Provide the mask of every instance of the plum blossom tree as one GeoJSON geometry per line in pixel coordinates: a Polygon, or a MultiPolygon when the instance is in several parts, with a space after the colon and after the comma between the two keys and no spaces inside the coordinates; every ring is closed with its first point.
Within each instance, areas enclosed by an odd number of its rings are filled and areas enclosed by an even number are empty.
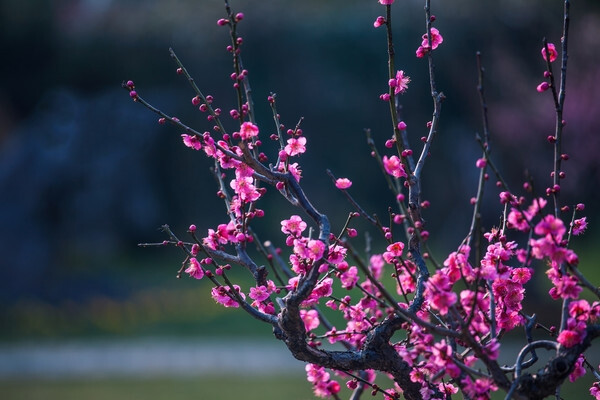
{"type": "MultiPolygon", "coordinates": [[[[565,380],[575,381],[588,370],[600,380],[600,375],[586,352],[600,333],[600,290],[583,276],[577,254],[570,247],[571,240],[585,231],[587,224],[583,204],[567,205],[561,201],[561,164],[569,159],[562,149],[570,1],[564,0],[562,41],[559,47],[544,40],[541,49],[544,79],[536,88],[541,92],[549,91],[555,103],[556,131],[546,139],[554,145],[552,180],[542,196],[535,195],[530,181],[514,191],[503,178],[492,157],[483,86],[484,77],[481,56],[477,53],[480,96],[483,114],[483,134],[476,137],[483,155],[473,163],[480,173],[470,228],[440,264],[428,248],[429,233],[420,212],[430,204],[421,197],[422,175],[437,133],[445,95],[437,89],[434,73],[434,50],[444,42],[430,9],[430,0],[425,0],[425,33],[417,43],[416,57],[426,59],[433,107],[432,117],[418,147],[411,147],[407,122],[400,120],[399,107],[411,79],[395,66],[391,7],[404,7],[391,0],[378,0],[386,14],[376,18],[374,27],[386,29],[388,60],[387,92],[379,96],[390,107],[391,135],[384,143],[385,155],[367,130],[368,146],[395,199],[387,224],[362,208],[352,196],[352,180],[329,173],[333,190],[340,190],[348,200],[349,214],[344,225],[335,229],[307,196],[300,183],[302,176],[298,158],[310,148],[310,138],[302,132],[301,122],[287,131],[280,121],[275,93],[267,97],[275,120],[274,133],[265,135],[266,128],[256,121],[248,71],[243,67],[241,53],[243,41],[237,30],[245,15],[234,12],[225,0],[226,16],[216,22],[229,30],[231,41],[227,48],[233,59],[232,81],[238,104],[228,112],[236,131],[227,130],[225,119],[212,97],[203,93],[173,50],[169,51],[177,66],[177,73],[188,81],[194,93],[192,102],[212,126],[202,133],[149,104],[137,91],[133,81],[123,82],[132,99],[159,115],[159,124],[169,122],[179,130],[185,146],[214,160],[212,171],[219,187],[217,193],[227,207],[223,223],[201,234],[195,225],[188,226],[189,240],[181,240],[166,224],[163,228],[169,239],[152,245],[177,246],[185,255],[178,277],[185,273],[196,279],[210,280],[212,299],[226,307],[241,308],[252,317],[272,326],[274,337],[284,342],[294,358],[306,362],[307,379],[318,397],[340,398],[343,384],[351,391],[350,399],[359,399],[367,390],[386,399],[443,399],[459,392],[467,399],[488,399],[493,392],[501,391],[507,399],[538,399],[559,394],[565,380]],[[543,326],[525,308],[525,284],[544,270],[551,283],[550,298],[563,304],[555,326],[543,326]],[[282,236],[265,242],[253,228],[253,220],[267,217],[270,211],[259,208],[266,191],[276,192],[299,211],[278,223],[282,236]],[[498,203],[484,205],[501,215],[499,226],[484,229],[480,216],[486,185],[490,178],[497,180],[498,203]],[[498,362],[506,334],[522,327],[521,349],[510,366],[498,362]],[[355,220],[361,218],[371,224],[381,241],[380,252],[372,251],[371,237],[356,230],[355,220]],[[254,284],[246,289],[231,281],[229,269],[243,267],[253,276],[254,284]],[[345,322],[335,325],[328,320],[331,313],[339,313],[345,322]],[[364,251],[357,250],[356,243],[363,235],[368,245],[364,251]],[[539,349],[550,350],[549,360],[540,362],[539,349]],[[266,138],[274,145],[262,151],[266,138]],[[553,65],[561,57],[559,74],[553,65]],[[281,241],[285,252],[274,246],[281,241]]],[[[600,400],[600,382],[591,387],[590,394],[600,400]]]]}

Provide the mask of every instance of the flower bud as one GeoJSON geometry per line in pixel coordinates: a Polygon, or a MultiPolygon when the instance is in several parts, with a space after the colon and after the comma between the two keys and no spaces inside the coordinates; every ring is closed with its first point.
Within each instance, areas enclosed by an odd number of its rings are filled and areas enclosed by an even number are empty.
{"type": "Polygon", "coordinates": [[[537,87],[536,90],[541,93],[544,92],[549,89],[550,86],[548,82],[544,81],[545,82],[541,82],[537,87]]]}

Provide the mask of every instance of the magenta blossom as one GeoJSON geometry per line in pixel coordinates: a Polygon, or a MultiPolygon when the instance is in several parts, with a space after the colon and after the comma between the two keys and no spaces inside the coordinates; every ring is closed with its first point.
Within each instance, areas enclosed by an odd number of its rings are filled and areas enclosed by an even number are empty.
{"type": "Polygon", "coordinates": [[[384,156],[382,160],[384,165],[384,169],[385,169],[387,173],[397,178],[403,177],[407,177],[405,170],[403,165],[398,157],[394,155],[390,157],[384,156]]]}
{"type": "MultiPolygon", "coordinates": [[[[550,62],[554,62],[556,59],[558,54],[555,45],[552,43],[548,43],[547,46],[548,47],[549,59],[550,62]]],[[[544,46],[541,50],[541,52],[543,59],[547,61],[548,59],[546,53],[546,49],[544,46]]]]}
{"type": "Polygon", "coordinates": [[[395,0],[379,0],[379,3],[383,5],[389,5],[393,4],[395,0]]]}
{"type": "MultiPolygon", "coordinates": [[[[431,46],[432,50],[434,50],[443,42],[443,38],[438,29],[432,27],[430,31],[431,37],[431,46]]],[[[429,43],[427,34],[422,35],[422,46],[424,47],[428,47],[429,43]]]]}
{"type": "Polygon", "coordinates": [[[352,181],[347,178],[338,178],[335,183],[336,187],[339,189],[347,189],[351,187],[352,185],[352,181]]]}
{"type": "MultiPolygon", "coordinates": [[[[219,286],[211,289],[211,295],[215,301],[221,304],[226,307],[230,307],[237,308],[239,307],[239,303],[231,297],[235,295],[230,294],[230,290],[223,286],[219,286]]],[[[241,298],[245,300],[245,294],[240,291],[240,287],[237,285],[233,285],[233,287],[241,298]]]]}
{"type": "Polygon", "coordinates": [[[572,231],[573,235],[579,235],[583,233],[586,229],[587,228],[587,224],[586,217],[582,217],[584,218],[577,219],[573,221],[572,226],[572,231]]]}
{"type": "Polygon", "coordinates": [[[385,261],[391,264],[393,261],[395,257],[401,257],[404,247],[404,243],[400,242],[396,242],[387,246],[387,251],[383,253],[383,257],[385,261]]]}
{"type": "Polygon", "coordinates": [[[285,153],[289,156],[293,156],[304,153],[306,150],[305,146],[307,141],[306,137],[302,136],[298,138],[292,138],[287,140],[287,144],[284,149],[285,153]]]}
{"type": "Polygon", "coordinates": [[[400,71],[397,71],[396,76],[394,79],[390,79],[388,83],[390,87],[394,88],[394,94],[397,95],[406,91],[408,83],[410,82],[410,78],[406,75],[404,73],[402,70],[398,70],[400,71]]]}
{"type": "Polygon", "coordinates": [[[240,128],[240,136],[242,140],[247,140],[252,138],[258,136],[259,131],[258,127],[250,122],[243,122],[240,128]]]}
{"type": "Polygon", "coordinates": [[[193,135],[182,134],[181,136],[183,140],[184,145],[188,147],[192,148],[196,150],[200,150],[202,147],[200,141],[197,136],[193,135]]]}
{"type": "Polygon", "coordinates": [[[295,236],[300,236],[303,231],[307,228],[307,224],[303,221],[301,217],[297,215],[291,215],[290,219],[281,221],[281,229],[283,233],[288,234],[295,236]]]}
{"type": "Polygon", "coordinates": [[[200,265],[200,264],[196,258],[190,258],[188,268],[184,271],[189,274],[190,277],[197,279],[202,279],[204,276],[204,271],[200,265]]]}
{"type": "Polygon", "coordinates": [[[300,310],[300,316],[304,323],[305,328],[307,332],[308,332],[317,328],[320,324],[320,322],[317,311],[313,309],[309,310],[300,310]]]}
{"type": "Polygon", "coordinates": [[[265,300],[269,297],[269,292],[266,286],[262,285],[261,286],[253,287],[250,288],[249,297],[256,301],[261,302],[265,300]]]}
{"type": "Polygon", "coordinates": [[[428,36],[426,33],[422,37],[422,42],[416,52],[416,57],[421,58],[430,50],[434,50],[443,42],[443,38],[438,29],[432,27],[430,31],[431,37],[431,47],[430,49],[428,36]]]}

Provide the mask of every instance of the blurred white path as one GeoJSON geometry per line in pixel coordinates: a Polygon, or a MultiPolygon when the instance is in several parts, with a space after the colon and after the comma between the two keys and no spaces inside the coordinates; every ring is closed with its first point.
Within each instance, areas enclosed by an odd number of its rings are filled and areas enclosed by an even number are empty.
{"type": "Polygon", "coordinates": [[[66,378],[124,376],[144,377],[157,376],[192,376],[214,374],[263,375],[276,373],[281,374],[303,374],[305,364],[294,359],[283,344],[274,339],[270,341],[255,341],[235,338],[227,339],[151,338],[137,339],[115,340],[83,340],[48,342],[27,342],[15,344],[5,343],[0,345],[0,379],[23,378],[66,378]]]}

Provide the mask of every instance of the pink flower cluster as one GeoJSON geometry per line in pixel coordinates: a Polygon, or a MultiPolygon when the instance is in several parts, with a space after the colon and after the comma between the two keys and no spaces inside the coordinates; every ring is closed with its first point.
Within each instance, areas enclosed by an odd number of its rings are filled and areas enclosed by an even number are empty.
{"type": "MultiPolygon", "coordinates": [[[[251,121],[241,122],[249,112],[246,104],[239,110],[230,110],[231,117],[240,122],[239,131],[215,141],[210,133],[181,135],[185,146],[204,153],[215,160],[221,185],[220,195],[228,206],[229,221],[212,229],[192,246],[185,271],[191,278],[202,279],[206,276],[215,284],[210,293],[217,303],[234,308],[248,305],[270,316],[278,314],[271,298],[282,290],[295,291],[310,272],[320,273],[311,294],[302,302],[299,313],[310,345],[320,345],[316,338],[326,338],[331,344],[342,341],[360,350],[374,329],[389,315],[420,303],[415,301],[419,274],[416,263],[406,255],[404,242],[393,239],[392,228],[379,226],[386,242],[385,252],[370,255],[367,269],[380,284],[383,277],[391,275],[396,291],[404,301],[391,306],[383,301],[386,295],[378,284],[360,274],[358,266],[350,265],[349,248],[344,240],[358,235],[356,228],[345,226],[342,239],[332,234],[327,238],[316,237],[299,214],[281,221],[281,231],[285,236],[292,276],[279,287],[271,280],[263,280],[244,293],[239,285],[220,285],[208,268],[217,263],[210,256],[200,260],[197,253],[223,252],[230,246],[238,250],[255,239],[247,225],[250,220],[265,214],[254,204],[265,195],[266,189],[260,187],[258,180],[266,181],[285,194],[287,180],[265,179],[262,169],[248,159],[248,150],[256,151],[261,144],[259,127],[251,121]],[[343,324],[330,328],[316,308],[322,302],[343,315],[343,324]],[[315,331],[330,329],[319,337],[315,331]]],[[[500,347],[497,331],[505,333],[525,323],[523,304],[526,284],[531,280],[534,270],[530,267],[533,260],[543,260],[550,265],[546,273],[552,284],[549,294],[554,299],[568,299],[568,319],[565,328],[557,332],[557,342],[567,349],[585,341],[588,325],[600,320],[600,303],[579,299],[582,284],[568,269],[578,264],[577,254],[568,248],[567,237],[584,233],[588,224],[586,217],[572,219],[569,233],[562,219],[543,211],[548,200],[536,197],[527,208],[525,200],[505,191],[500,193],[500,203],[505,206],[508,214],[502,228],[494,229],[484,235],[488,242],[485,253],[478,264],[470,264],[471,248],[464,244],[451,254],[423,285],[423,305],[412,311],[423,322],[470,335],[485,357],[496,361],[500,347]],[[530,234],[525,247],[507,239],[507,230],[530,234]]],[[[459,351],[459,347],[469,348],[460,340],[443,338],[417,323],[403,323],[402,328],[407,334],[394,347],[398,354],[411,368],[410,379],[421,385],[420,395],[426,400],[456,393],[461,389],[468,398],[487,399],[498,388],[491,378],[465,373],[468,368],[478,368],[479,358],[472,353],[459,351]]],[[[291,163],[290,158],[306,153],[307,140],[300,129],[286,131],[290,137],[285,141],[276,134],[270,138],[281,142],[273,171],[290,174],[299,182],[302,171],[297,163],[291,163]]],[[[322,366],[307,364],[307,380],[312,383],[315,395],[322,397],[336,396],[341,387],[322,366]]],[[[395,178],[408,178],[403,162],[412,155],[412,150],[406,149],[397,155],[383,156],[381,160],[385,173],[395,178]]],[[[387,101],[407,90],[410,79],[401,69],[388,82],[389,91],[380,97],[387,101]]],[[[442,43],[444,39],[437,28],[431,28],[416,51],[417,57],[423,57],[442,43]]],[[[198,96],[191,101],[204,112],[210,110],[209,122],[219,115],[220,110],[211,108],[209,98],[202,104],[198,96]]],[[[542,51],[542,57],[552,63],[557,57],[556,47],[550,43],[542,51]]],[[[574,381],[585,373],[582,356],[568,379],[574,381]]],[[[334,185],[342,191],[353,186],[349,178],[338,178],[334,185]]],[[[394,399],[401,390],[397,387],[383,395],[385,399],[394,399]]],[[[485,169],[490,160],[483,157],[475,162],[477,168],[485,169]]],[[[600,384],[596,383],[589,392],[600,400],[600,384]]],[[[394,223],[403,224],[408,216],[392,214],[394,223]]],[[[422,240],[427,238],[417,220],[408,230],[419,229],[422,240]]],[[[231,75],[237,84],[246,77],[247,71],[231,75]]],[[[351,389],[357,388],[357,380],[350,378],[345,385],[351,389]]],[[[378,27],[387,23],[384,17],[378,17],[373,26],[378,27]]],[[[375,371],[366,371],[368,382],[375,382],[375,371]]],[[[214,275],[223,275],[226,267],[217,266],[214,275]]],[[[386,148],[394,148],[396,138],[386,141],[386,148]]],[[[403,132],[408,126],[401,120],[396,127],[403,132]]],[[[242,19],[243,15],[235,21],[221,20],[220,25],[228,25],[242,19]]],[[[395,0],[378,0],[388,7],[395,0]]],[[[262,163],[267,157],[262,153],[256,159],[262,163]]],[[[398,193],[397,201],[404,202],[404,194],[398,193]]],[[[549,89],[545,81],[539,91],[549,89]]]]}
{"type": "Polygon", "coordinates": [[[581,343],[585,338],[587,334],[586,329],[586,322],[590,321],[593,323],[597,322],[600,316],[600,302],[596,301],[591,306],[587,300],[578,300],[576,301],[572,301],[569,305],[569,317],[567,321],[567,328],[560,332],[557,340],[560,344],[568,348],[581,343]]]}
{"type": "Polygon", "coordinates": [[[313,391],[316,396],[324,398],[332,396],[338,393],[341,388],[338,382],[330,378],[330,374],[322,367],[312,364],[307,364],[305,368],[307,375],[307,379],[313,386],[313,391]]]}
{"type": "MultiPolygon", "coordinates": [[[[238,308],[240,303],[235,299],[236,295],[232,290],[224,286],[219,286],[211,289],[211,294],[214,300],[219,303],[226,307],[238,308]]],[[[233,285],[233,289],[241,299],[245,299],[245,294],[241,290],[240,285],[233,285]]]]}
{"type": "Polygon", "coordinates": [[[428,35],[424,34],[422,37],[422,43],[418,48],[416,52],[416,57],[420,58],[424,57],[430,49],[434,51],[443,41],[443,38],[438,29],[432,27],[430,30],[431,38],[431,49],[429,43],[428,35]]]}

